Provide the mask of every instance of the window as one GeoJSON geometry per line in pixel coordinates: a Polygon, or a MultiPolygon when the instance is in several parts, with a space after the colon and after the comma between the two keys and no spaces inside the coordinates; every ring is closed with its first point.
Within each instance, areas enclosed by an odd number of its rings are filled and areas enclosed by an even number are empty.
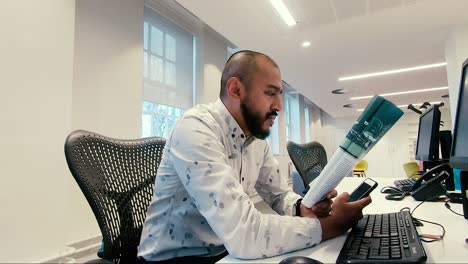
{"type": "Polygon", "coordinates": [[[301,141],[300,115],[299,108],[299,99],[297,93],[291,92],[293,93],[285,93],[285,100],[284,104],[286,121],[285,125],[286,133],[286,142],[291,141],[298,143],[302,142],[301,141]]]}
{"type": "Polygon", "coordinates": [[[176,87],[176,40],[168,33],[162,31],[158,28],[148,22],[144,22],[144,76],[149,82],[150,85],[152,81],[159,83],[155,85],[164,85],[168,87],[176,87]]]}
{"type": "Polygon", "coordinates": [[[270,145],[271,149],[272,149],[272,153],[276,155],[280,154],[279,139],[279,124],[278,126],[279,120],[279,116],[277,116],[273,125],[270,129],[270,134],[268,138],[266,139],[270,145]]]}
{"type": "Polygon", "coordinates": [[[227,59],[228,59],[235,53],[241,50],[239,48],[227,46],[227,59]]]}
{"type": "Polygon", "coordinates": [[[195,46],[196,40],[192,33],[188,32],[170,20],[164,17],[149,7],[145,7],[144,14],[143,33],[143,47],[144,51],[143,64],[143,97],[142,120],[142,136],[146,137],[151,136],[159,136],[167,138],[176,121],[185,110],[193,106],[193,92],[195,88],[195,46]]]}
{"type": "Polygon", "coordinates": [[[284,107],[286,120],[285,124],[286,142],[290,141],[291,127],[291,120],[290,111],[291,113],[290,106],[291,100],[287,94],[285,94],[285,100],[284,107]]]}
{"type": "Polygon", "coordinates": [[[184,111],[179,108],[148,102],[143,102],[143,107],[142,122],[143,126],[142,131],[142,136],[144,137],[157,136],[161,137],[168,138],[170,133],[179,117],[181,116],[184,111]]]}
{"type": "Polygon", "coordinates": [[[304,118],[305,136],[305,143],[310,142],[310,126],[309,111],[309,107],[306,105],[304,105],[304,118]]]}

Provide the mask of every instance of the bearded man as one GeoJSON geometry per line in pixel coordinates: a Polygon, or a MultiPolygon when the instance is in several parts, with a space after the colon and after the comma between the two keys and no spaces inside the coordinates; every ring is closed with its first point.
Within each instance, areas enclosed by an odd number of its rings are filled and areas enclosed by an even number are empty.
{"type": "Polygon", "coordinates": [[[222,73],[220,97],[216,102],[206,105],[198,105],[186,111],[176,124],[166,144],[155,182],[154,196],[148,210],[138,251],[139,261],[145,263],[213,263],[228,254],[238,258],[249,259],[269,257],[312,246],[325,240],[343,234],[362,217],[362,209],[371,202],[370,197],[354,202],[348,202],[349,194],[345,193],[338,196],[336,190],[331,191],[324,200],[309,208],[300,203],[301,197],[293,192],[287,183],[287,177],[282,177],[278,163],[273,156],[266,139],[278,113],[283,110],[282,94],[282,81],[279,67],[268,55],[252,51],[239,51],[229,58],[222,73]],[[263,214],[255,208],[249,196],[255,192],[278,214],[263,214]],[[332,207],[331,199],[336,197],[332,207]]]}

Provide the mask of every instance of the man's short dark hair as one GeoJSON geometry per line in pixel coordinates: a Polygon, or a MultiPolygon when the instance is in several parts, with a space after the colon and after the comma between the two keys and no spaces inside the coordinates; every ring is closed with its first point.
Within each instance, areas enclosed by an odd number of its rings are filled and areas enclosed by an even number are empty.
{"type": "Polygon", "coordinates": [[[226,84],[229,78],[234,77],[238,78],[244,85],[249,86],[253,76],[259,70],[257,62],[257,57],[263,57],[267,59],[271,64],[278,68],[278,66],[269,56],[259,52],[248,50],[243,50],[236,52],[230,56],[226,63],[222,73],[220,95],[221,100],[226,96],[227,92],[226,84]]]}

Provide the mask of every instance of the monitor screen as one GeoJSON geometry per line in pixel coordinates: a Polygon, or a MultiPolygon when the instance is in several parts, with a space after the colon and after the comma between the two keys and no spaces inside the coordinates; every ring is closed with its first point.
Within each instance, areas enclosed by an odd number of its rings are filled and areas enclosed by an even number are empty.
{"type": "Polygon", "coordinates": [[[440,119],[441,113],[440,115],[439,105],[435,105],[431,108],[420,117],[419,124],[417,141],[416,152],[415,156],[416,160],[425,161],[435,161],[439,159],[439,131],[440,119]]]}
{"type": "Polygon", "coordinates": [[[459,94],[455,119],[452,148],[451,151],[450,163],[453,168],[458,168],[464,170],[468,170],[468,101],[467,103],[468,97],[467,98],[468,88],[468,58],[463,64],[462,73],[459,90],[459,94]]]}

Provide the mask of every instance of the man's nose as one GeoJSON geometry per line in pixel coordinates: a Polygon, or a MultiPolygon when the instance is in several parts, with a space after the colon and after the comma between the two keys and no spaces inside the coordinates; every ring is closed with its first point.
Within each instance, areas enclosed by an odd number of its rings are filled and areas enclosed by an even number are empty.
{"type": "Polygon", "coordinates": [[[283,101],[281,95],[278,95],[272,106],[272,110],[277,111],[275,112],[279,112],[283,110],[283,101]]]}

